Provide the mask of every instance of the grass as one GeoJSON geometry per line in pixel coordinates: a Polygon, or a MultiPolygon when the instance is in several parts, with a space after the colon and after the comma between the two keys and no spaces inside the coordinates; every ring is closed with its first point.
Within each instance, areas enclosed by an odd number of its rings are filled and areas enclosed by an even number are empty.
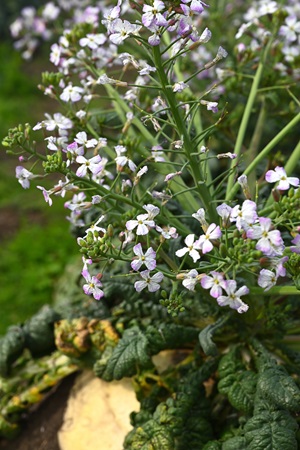
{"type": "MultiPolygon", "coordinates": [[[[20,164],[16,157],[10,157],[5,154],[5,150],[1,147],[0,158],[0,304],[1,311],[0,334],[4,334],[9,325],[21,323],[37,311],[45,303],[51,303],[56,280],[63,272],[65,266],[71,257],[78,252],[76,241],[68,232],[68,223],[65,219],[66,213],[63,207],[63,200],[55,196],[53,206],[49,207],[44,201],[41,191],[37,190],[34,186],[28,190],[24,190],[17,181],[15,177],[15,166],[20,164]]],[[[47,69],[47,60],[43,57],[32,62],[24,63],[19,55],[13,51],[11,43],[1,43],[0,48],[1,71],[0,76],[0,140],[6,135],[8,128],[16,126],[20,123],[28,122],[33,125],[44,117],[44,112],[49,111],[49,100],[40,93],[36,87],[40,79],[40,72],[47,69]]],[[[38,181],[47,188],[46,180],[38,181]]],[[[48,181],[48,189],[52,183],[48,181]]]]}

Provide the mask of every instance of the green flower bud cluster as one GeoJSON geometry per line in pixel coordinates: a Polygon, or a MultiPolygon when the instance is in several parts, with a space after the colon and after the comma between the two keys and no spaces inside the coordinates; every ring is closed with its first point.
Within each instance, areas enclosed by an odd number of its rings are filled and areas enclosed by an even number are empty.
{"type": "Polygon", "coordinates": [[[300,290],[300,254],[295,253],[291,253],[293,254],[289,257],[289,259],[285,264],[285,266],[288,272],[292,277],[294,282],[297,289],[300,290]]]}
{"type": "Polygon", "coordinates": [[[67,168],[66,163],[66,162],[62,160],[62,156],[60,152],[57,152],[51,155],[47,155],[47,161],[43,161],[43,167],[46,173],[65,172],[67,168]]]}
{"type": "MultiPolygon", "coordinates": [[[[262,256],[262,252],[255,249],[256,243],[254,240],[248,239],[241,236],[239,237],[234,237],[232,241],[232,245],[227,250],[227,258],[230,262],[235,261],[238,266],[243,265],[247,265],[251,264],[256,261],[262,256]]],[[[223,245],[222,250],[224,254],[224,247],[223,245]]]]}
{"type": "Polygon", "coordinates": [[[59,86],[59,83],[62,78],[63,78],[63,74],[59,72],[57,73],[49,72],[47,71],[42,73],[42,84],[46,86],[50,86],[48,85],[55,86],[59,86]]]}
{"type": "Polygon", "coordinates": [[[111,242],[106,235],[101,238],[98,231],[89,231],[85,238],[79,238],[78,243],[80,247],[80,252],[84,254],[88,258],[90,258],[94,260],[100,257],[105,256],[112,246],[111,242]]]}
{"type": "Polygon", "coordinates": [[[3,139],[2,144],[5,147],[11,148],[17,146],[22,146],[28,138],[30,130],[30,126],[27,124],[25,124],[25,130],[23,125],[19,123],[18,127],[15,127],[8,130],[8,135],[3,139]]]}
{"type": "Polygon", "coordinates": [[[287,195],[283,196],[280,202],[274,203],[274,207],[275,211],[279,213],[281,221],[282,216],[284,216],[291,220],[300,221],[300,191],[299,189],[295,191],[294,189],[290,189],[287,195]]]}
{"type": "Polygon", "coordinates": [[[178,291],[173,291],[168,298],[168,294],[164,289],[161,293],[161,294],[163,298],[161,299],[160,300],[160,304],[165,307],[166,307],[167,311],[172,317],[176,317],[180,312],[184,312],[185,311],[185,307],[183,305],[183,301],[182,303],[183,298],[182,294],[177,292],[178,291]]]}

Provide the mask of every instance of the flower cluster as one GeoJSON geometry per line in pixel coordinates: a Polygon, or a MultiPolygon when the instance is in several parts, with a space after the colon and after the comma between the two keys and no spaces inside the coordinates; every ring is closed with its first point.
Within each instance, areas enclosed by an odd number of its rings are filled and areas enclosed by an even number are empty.
{"type": "MultiPolygon", "coordinates": [[[[83,291],[98,300],[105,296],[105,282],[113,265],[119,261],[123,268],[120,277],[129,277],[136,291],[154,293],[163,287],[166,291],[213,297],[219,306],[227,306],[243,314],[255,301],[252,294],[269,291],[279,283],[286,287],[296,274],[287,271],[290,254],[300,254],[300,212],[293,205],[299,205],[299,178],[291,175],[296,166],[298,150],[293,151],[285,168],[275,160],[275,165],[265,158],[280,139],[276,138],[260,154],[250,146],[252,152],[249,165],[243,161],[241,141],[248,123],[264,64],[259,64],[251,97],[247,105],[235,146],[220,151],[208,137],[225,118],[220,92],[225,89],[219,83],[211,85],[210,79],[215,77],[215,68],[228,54],[222,47],[206,50],[212,34],[206,26],[209,6],[199,0],[184,0],[175,7],[160,0],[155,0],[136,5],[134,10],[124,1],[103,9],[72,3],[68,6],[76,27],[67,29],[51,47],[50,59],[56,70],[43,76],[42,92],[61,103],[62,112],[48,114],[30,130],[13,132],[4,140],[4,145],[13,148],[18,145],[27,156],[20,155],[20,161],[27,161],[26,167],[17,165],[15,177],[26,190],[34,178],[45,176],[38,172],[42,167],[46,174],[56,172],[63,176],[52,189],[37,185],[50,207],[54,196],[66,197],[65,208],[69,211],[67,219],[80,235],[77,240],[83,257],[83,291]],[[34,142],[39,131],[43,133],[45,154],[37,153],[34,142]],[[30,169],[29,162],[36,159],[42,163],[30,169]],[[288,215],[288,208],[294,208],[293,221],[288,215]],[[276,202],[280,212],[271,206],[276,202]],[[200,49],[206,60],[199,56],[200,49]],[[247,304],[242,298],[247,295],[247,304]]],[[[33,8],[23,10],[22,17],[11,26],[16,37],[33,27],[35,33],[44,37],[47,22],[54,21],[65,7],[63,2],[50,3],[42,9],[43,21],[38,22],[33,8]]],[[[274,2],[261,1],[246,14],[247,20],[236,35],[242,39],[246,31],[259,26],[262,17],[273,15],[280,7],[274,2]]],[[[279,28],[279,34],[292,43],[299,39],[299,24],[290,9],[284,23],[279,28]]],[[[299,114],[285,127],[285,135],[299,122],[299,114]]],[[[225,131],[220,140],[226,142],[236,133],[225,131]]],[[[263,63],[268,55],[261,51],[263,63]]],[[[257,142],[262,133],[257,131],[257,142]]]]}

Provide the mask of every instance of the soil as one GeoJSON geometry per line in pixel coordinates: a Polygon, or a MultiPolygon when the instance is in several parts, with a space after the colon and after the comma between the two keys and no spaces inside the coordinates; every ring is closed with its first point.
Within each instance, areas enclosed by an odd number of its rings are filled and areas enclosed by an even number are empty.
{"type": "Polygon", "coordinates": [[[72,374],[64,379],[59,385],[55,387],[53,391],[33,410],[28,415],[22,419],[21,426],[21,431],[18,437],[9,441],[4,439],[0,439],[0,450],[60,450],[57,437],[57,432],[61,427],[69,393],[73,385],[76,374],[72,374]]]}

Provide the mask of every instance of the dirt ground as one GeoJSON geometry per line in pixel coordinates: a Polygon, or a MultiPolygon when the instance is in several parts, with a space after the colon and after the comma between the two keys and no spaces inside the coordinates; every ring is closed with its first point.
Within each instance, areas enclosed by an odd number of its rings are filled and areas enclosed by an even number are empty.
{"type": "Polygon", "coordinates": [[[22,430],[18,437],[10,441],[0,439],[0,450],[60,450],[57,437],[57,432],[61,426],[67,400],[70,390],[73,385],[76,374],[72,374],[61,382],[55,389],[38,407],[22,420],[22,430]]]}

